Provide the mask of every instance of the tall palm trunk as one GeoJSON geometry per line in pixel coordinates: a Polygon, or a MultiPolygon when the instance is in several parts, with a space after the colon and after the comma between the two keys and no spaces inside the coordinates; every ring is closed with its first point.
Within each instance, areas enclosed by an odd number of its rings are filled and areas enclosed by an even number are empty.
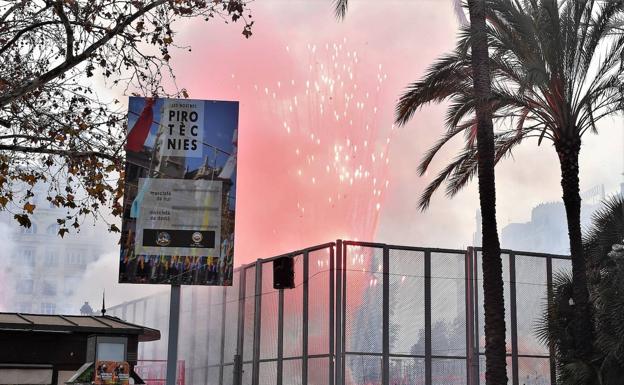
{"type": "Polygon", "coordinates": [[[500,385],[507,384],[505,338],[505,315],[503,289],[502,266],[500,247],[497,230],[494,161],[494,135],[491,109],[489,102],[491,90],[488,49],[485,16],[485,0],[468,0],[472,38],[472,65],[476,103],[478,167],[478,180],[480,203],[482,215],[483,276],[485,327],[486,385],[500,385]]]}
{"type": "Polygon", "coordinates": [[[555,145],[560,162],[561,174],[561,184],[563,192],[563,200],[566,212],[572,262],[574,311],[574,343],[579,359],[589,359],[592,347],[592,336],[593,332],[591,314],[591,310],[589,306],[589,296],[587,284],[586,264],[583,252],[580,215],[581,207],[581,200],[579,192],[579,167],[578,162],[581,144],[581,139],[577,134],[570,138],[560,138],[555,145]]]}

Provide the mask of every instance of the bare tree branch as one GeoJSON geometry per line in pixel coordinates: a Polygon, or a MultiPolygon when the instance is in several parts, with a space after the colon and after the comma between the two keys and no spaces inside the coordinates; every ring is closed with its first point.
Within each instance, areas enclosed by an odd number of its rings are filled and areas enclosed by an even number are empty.
{"type": "Polygon", "coordinates": [[[72,151],[48,148],[44,147],[30,147],[15,145],[6,145],[0,144],[0,151],[8,151],[24,153],[41,154],[58,155],[75,159],[78,158],[93,157],[106,159],[117,163],[120,159],[106,153],[97,151],[72,151]]]}
{"type": "Polygon", "coordinates": [[[67,59],[71,59],[74,55],[73,50],[74,38],[73,31],[68,18],[63,8],[64,4],[64,0],[57,0],[54,5],[54,8],[62,23],[65,29],[66,35],[66,55],[67,59]]]}
{"type": "Polygon", "coordinates": [[[0,210],[10,210],[22,225],[27,225],[30,212],[23,207],[33,207],[31,189],[38,183],[47,183],[47,199],[54,205],[67,208],[67,219],[72,218],[78,223],[78,218],[88,214],[99,215],[98,210],[105,209],[115,215],[121,214],[122,183],[118,180],[123,171],[123,152],[126,128],[126,114],[117,100],[107,100],[91,86],[90,78],[97,76],[118,93],[163,96],[188,97],[186,90],[177,86],[173,69],[169,63],[171,56],[189,48],[177,41],[176,28],[178,20],[186,18],[214,19],[242,23],[242,34],[249,38],[253,23],[246,4],[252,0],[119,0],[19,0],[15,1],[0,1],[0,210]]]}
{"type": "Polygon", "coordinates": [[[71,55],[61,64],[47,72],[39,76],[16,88],[11,92],[0,97],[0,108],[5,106],[26,93],[31,92],[63,74],[88,58],[99,48],[103,46],[116,36],[134,21],[156,7],[167,2],[167,0],[158,0],[140,9],[132,15],[126,17],[113,28],[108,31],[103,37],[92,44],[81,53],[75,56],[71,55]]]}

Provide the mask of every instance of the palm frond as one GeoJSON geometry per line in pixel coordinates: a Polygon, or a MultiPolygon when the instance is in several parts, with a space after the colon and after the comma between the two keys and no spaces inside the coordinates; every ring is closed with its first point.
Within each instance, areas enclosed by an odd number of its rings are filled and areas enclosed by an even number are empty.
{"type": "Polygon", "coordinates": [[[336,18],[340,20],[343,20],[346,16],[346,15],[348,8],[348,0],[335,0],[334,3],[334,13],[336,18]]]}
{"type": "MultiPolygon", "coordinates": [[[[418,171],[420,176],[424,175],[433,160],[435,156],[443,146],[456,136],[464,131],[467,128],[463,125],[458,125],[453,128],[445,133],[442,138],[437,141],[430,149],[428,149],[420,162],[418,167],[418,171]]],[[[475,124],[474,120],[473,120],[467,124],[475,124]]]]}
{"type": "Polygon", "coordinates": [[[469,25],[469,20],[468,20],[464,11],[465,3],[463,0],[453,0],[454,10],[456,17],[458,21],[461,26],[465,26],[469,25]]]}
{"type": "Polygon", "coordinates": [[[435,62],[428,70],[424,78],[409,85],[404,93],[400,97],[395,109],[395,122],[399,125],[403,125],[407,123],[418,109],[429,103],[436,102],[440,102],[454,95],[464,94],[471,89],[472,80],[472,76],[469,65],[464,58],[458,57],[455,53],[444,56],[435,62]]]}
{"type": "Polygon", "coordinates": [[[586,231],[583,242],[585,251],[584,252],[587,257],[596,261],[594,265],[598,263],[604,258],[606,258],[613,244],[621,242],[624,237],[624,196],[614,196],[604,201],[602,205],[592,216],[592,225],[586,231]]]}
{"type": "Polygon", "coordinates": [[[434,180],[427,186],[421,195],[419,201],[418,205],[421,211],[425,211],[429,207],[431,199],[436,190],[443,184],[445,180],[449,178],[449,177],[456,167],[458,167],[461,163],[465,161],[465,158],[471,156],[471,154],[469,151],[465,151],[458,156],[438,174],[434,180]]]}
{"type": "MultiPolygon", "coordinates": [[[[507,154],[526,137],[536,137],[538,145],[545,139],[557,141],[570,135],[581,136],[587,131],[596,133],[599,120],[624,108],[624,77],[621,73],[624,66],[624,34],[614,35],[624,19],[624,0],[603,1],[591,0],[487,0],[487,32],[490,51],[489,59],[492,79],[491,108],[497,131],[497,162],[507,154]],[[509,123],[516,129],[503,135],[498,124],[509,123]]],[[[474,105],[471,60],[471,35],[469,27],[461,26],[455,50],[437,60],[419,81],[411,83],[400,97],[396,105],[395,122],[402,126],[413,118],[417,110],[429,103],[450,102],[445,116],[446,132],[425,154],[419,164],[419,174],[423,174],[429,169],[436,154],[462,131],[465,135],[466,147],[429,185],[421,196],[420,207],[426,209],[434,192],[445,182],[447,195],[453,196],[475,175],[476,157],[466,149],[473,148],[474,105]]]]}
{"type": "MultiPolygon", "coordinates": [[[[467,146],[466,151],[470,151],[470,155],[466,155],[463,162],[455,168],[448,179],[446,194],[449,197],[453,197],[467,185],[478,172],[478,152],[476,146],[467,146]]],[[[496,165],[503,159],[511,155],[513,148],[521,143],[525,136],[526,132],[519,133],[514,130],[509,130],[495,135],[495,153],[494,164],[496,165]]]]}
{"type": "MultiPolygon", "coordinates": [[[[477,147],[473,145],[467,145],[455,159],[441,171],[431,183],[426,187],[419,200],[419,206],[421,210],[427,209],[434,194],[444,182],[447,182],[446,195],[450,197],[454,196],[465,187],[478,172],[478,154],[477,147]]],[[[502,132],[495,135],[495,166],[500,161],[511,154],[514,147],[520,144],[525,137],[533,130],[529,127],[520,135],[515,129],[502,132]]],[[[422,165],[426,160],[431,161],[428,157],[432,157],[441,146],[440,141],[428,151],[427,155],[421,163],[419,171],[422,171],[422,165]]]]}

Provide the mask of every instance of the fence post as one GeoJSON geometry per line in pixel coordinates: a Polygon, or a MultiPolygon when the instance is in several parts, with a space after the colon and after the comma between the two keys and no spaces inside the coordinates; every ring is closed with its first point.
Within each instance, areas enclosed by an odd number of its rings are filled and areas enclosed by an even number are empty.
{"type": "Polygon", "coordinates": [[[225,359],[224,360],[225,346],[225,335],[227,302],[227,287],[218,287],[223,291],[222,296],[222,302],[221,309],[222,313],[221,324],[220,355],[219,378],[219,384],[223,384],[223,375],[225,359]]]}
{"type": "MultiPolygon", "coordinates": [[[[552,258],[547,256],[547,298],[548,308],[550,309],[552,305],[553,291],[553,283],[552,258]]],[[[556,374],[556,366],[555,355],[556,353],[554,344],[549,344],[550,366],[550,373],[551,377],[550,381],[553,385],[557,383],[556,374]]]]}
{"type": "Polygon", "coordinates": [[[346,328],[347,286],[347,247],[343,240],[342,247],[342,256],[341,260],[342,272],[342,288],[341,292],[342,297],[341,306],[341,321],[342,319],[341,328],[341,348],[342,356],[340,372],[341,373],[342,383],[338,385],[345,385],[346,381],[345,375],[346,371],[346,328]]]}
{"type": "Polygon", "coordinates": [[[475,378],[474,385],[480,385],[480,350],[479,352],[480,344],[480,335],[479,316],[480,312],[479,301],[479,278],[480,266],[478,262],[478,250],[474,247],[472,256],[473,266],[473,285],[474,289],[473,294],[474,301],[473,305],[474,313],[474,337],[475,343],[474,350],[474,354],[476,358],[473,369],[475,378]]]}
{"type": "MultiPolygon", "coordinates": [[[[167,385],[176,385],[177,357],[179,324],[180,312],[180,294],[181,290],[179,285],[171,285],[169,316],[169,324],[168,347],[167,361],[166,382],[167,385]]],[[[135,310],[136,308],[136,302],[135,304],[135,310]]]]}
{"type": "Polygon", "coordinates": [[[335,364],[334,368],[335,376],[335,385],[343,385],[342,370],[342,362],[343,358],[342,345],[342,312],[343,308],[342,303],[342,280],[343,268],[342,264],[343,254],[343,247],[342,240],[336,240],[336,272],[335,276],[336,281],[335,292],[336,303],[335,312],[335,364]]]}
{"type": "MultiPolygon", "coordinates": [[[[212,295],[209,294],[207,297],[207,316],[206,314],[207,319],[205,320],[206,324],[206,347],[209,348],[211,342],[210,333],[210,322],[212,310],[212,295]]],[[[207,353],[205,360],[206,370],[204,377],[207,384],[210,380],[209,376],[210,362],[210,358],[207,353]]],[[[220,381],[219,384],[223,384],[220,381]]]]}
{"type": "Polygon", "coordinates": [[[302,300],[303,307],[302,308],[302,385],[307,385],[308,375],[308,330],[309,308],[309,257],[309,252],[306,250],[303,255],[303,277],[302,300]]]}
{"type": "Polygon", "coordinates": [[[234,358],[233,373],[233,385],[241,385],[242,381],[243,356],[244,338],[244,329],[245,307],[246,283],[246,269],[243,265],[239,271],[239,294],[237,326],[237,340],[236,353],[234,358]]]}
{"type": "MultiPolygon", "coordinates": [[[[474,373],[475,354],[474,353],[475,338],[474,333],[474,325],[475,321],[473,301],[474,297],[473,290],[475,289],[473,277],[473,258],[472,258],[474,250],[472,247],[468,247],[466,251],[465,260],[465,281],[465,296],[466,318],[466,331],[467,379],[467,385],[478,385],[478,382],[475,382],[474,373]]],[[[477,368],[478,366],[478,359],[477,361],[477,368]]]]}
{"type": "Polygon", "coordinates": [[[515,257],[515,253],[510,252],[509,256],[510,276],[510,311],[511,333],[512,373],[512,385],[519,385],[518,354],[517,318],[516,295],[516,280],[515,257]]]}
{"type": "MultiPolygon", "coordinates": [[[[335,349],[336,345],[335,340],[335,333],[336,329],[335,318],[335,270],[336,272],[335,258],[336,254],[335,250],[336,244],[330,248],[329,285],[329,329],[329,345],[328,349],[329,353],[329,385],[334,385],[336,377],[335,372],[335,349]]],[[[303,385],[307,385],[305,382],[303,385]]]]}
{"type": "Polygon", "coordinates": [[[424,294],[425,312],[425,385],[432,385],[432,346],[431,325],[431,251],[426,249],[424,256],[425,257],[424,264],[424,274],[425,290],[424,294]]]}
{"type": "Polygon", "coordinates": [[[259,385],[259,364],[261,336],[261,310],[262,288],[262,260],[260,259],[256,261],[255,274],[255,288],[254,319],[254,332],[252,374],[252,385],[259,385]]]}
{"type": "Polygon", "coordinates": [[[284,323],[284,289],[279,289],[278,294],[278,323],[277,350],[277,380],[276,385],[283,385],[283,347],[284,339],[283,335],[284,333],[283,329],[284,323]]]}
{"type": "Polygon", "coordinates": [[[389,385],[390,380],[389,373],[389,349],[390,351],[389,343],[390,339],[389,332],[389,309],[390,305],[389,292],[389,271],[390,267],[389,256],[389,249],[387,245],[383,245],[383,261],[382,272],[383,282],[382,295],[383,299],[382,304],[383,307],[382,312],[382,385],[389,385]]]}

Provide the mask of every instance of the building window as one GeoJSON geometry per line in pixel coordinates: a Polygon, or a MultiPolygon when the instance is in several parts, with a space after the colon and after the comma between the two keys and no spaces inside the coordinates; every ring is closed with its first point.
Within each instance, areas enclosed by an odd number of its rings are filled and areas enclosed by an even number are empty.
{"type": "Polygon", "coordinates": [[[55,304],[51,303],[41,303],[41,313],[44,314],[55,314],[56,306],[55,304]]]}
{"type": "Polygon", "coordinates": [[[57,235],[60,228],[59,224],[53,224],[49,226],[48,226],[46,230],[46,234],[51,235],[57,235]]]}
{"type": "Polygon", "coordinates": [[[66,256],[66,264],[69,265],[85,265],[85,259],[83,253],[80,251],[69,251],[66,256]]]}
{"type": "Polygon", "coordinates": [[[48,267],[57,266],[58,264],[58,253],[54,250],[50,250],[52,251],[47,251],[44,261],[44,265],[48,267]]]}
{"type": "Polygon", "coordinates": [[[35,266],[35,249],[26,248],[18,251],[17,256],[16,254],[17,261],[16,261],[18,264],[30,266],[35,266]]]}
{"type": "Polygon", "coordinates": [[[23,313],[30,313],[32,310],[32,303],[28,302],[22,302],[18,304],[18,312],[23,313]]]}
{"type": "Polygon", "coordinates": [[[16,286],[16,290],[18,294],[33,294],[34,282],[31,278],[27,278],[21,280],[17,282],[16,286]]]}
{"type": "Polygon", "coordinates": [[[32,234],[36,234],[37,232],[37,227],[35,223],[31,223],[31,226],[27,228],[27,227],[20,226],[19,231],[20,234],[30,235],[32,234]]]}
{"type": "Polygon", "coordinates": [[[55,296],[57,292],[57,287],[55,283],[45,280],[43,281],[42,290],[42,294],[44,295],[51,296],[55,296]]]}
{"type": "Polygon", "coordinates": [[[68,296],[73,294],[78,286],[79,286],[81,278],[79,277],[69,276],[64,278],[64,295],[68,296]]]}

